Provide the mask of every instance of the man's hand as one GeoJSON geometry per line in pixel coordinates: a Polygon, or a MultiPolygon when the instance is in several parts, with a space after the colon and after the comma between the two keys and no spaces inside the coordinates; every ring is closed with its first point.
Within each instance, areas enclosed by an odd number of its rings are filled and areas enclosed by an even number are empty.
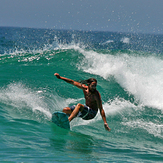
{"type": "Polygon", "coordinates": [[[106,122],[105,124],[104,122],[104,126],[107,131],[111,131],[111,130],[106,122]]]}
{"type": "Polygon", "coordinates": [[[55,73],[54,76],[55,76],[59,79],[60,79],[60,75],[57,73],[55,73]]]}

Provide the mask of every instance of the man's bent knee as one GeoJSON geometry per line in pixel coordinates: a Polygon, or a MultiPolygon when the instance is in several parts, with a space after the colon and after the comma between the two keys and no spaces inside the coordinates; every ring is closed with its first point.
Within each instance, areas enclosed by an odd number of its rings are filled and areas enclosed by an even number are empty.
{"type": "Polygon", "coordinates": [[[70,108],[69,107],[65,107],[63,110],[63,112],[67,114],[71,114],[72,112],[70,108]]]}
{"type": "Polygon", "coordinates": [[[78,103],[76,107],[79,107],[79,111],[83,111],[84,105],[79,103],[78,103]]]}

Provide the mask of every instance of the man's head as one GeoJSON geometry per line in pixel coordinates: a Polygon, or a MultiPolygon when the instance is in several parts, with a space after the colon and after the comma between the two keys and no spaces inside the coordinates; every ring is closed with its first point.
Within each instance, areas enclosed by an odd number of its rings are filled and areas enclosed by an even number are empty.
{"type": "Polygon", "coordinates": [[[92,83],[92,82],[96,82],[97,84],[97,80],[95,78],[91,78],[86,80],[88,85],[92,83]]]}
{"type": "Polygon", "coordinates": [[[91,92],[92,90],[92,92],[96,90],[97,82],[97,80],[93,78],[91,78],[87,80],[87,84],[90,90],[91,92]]]}

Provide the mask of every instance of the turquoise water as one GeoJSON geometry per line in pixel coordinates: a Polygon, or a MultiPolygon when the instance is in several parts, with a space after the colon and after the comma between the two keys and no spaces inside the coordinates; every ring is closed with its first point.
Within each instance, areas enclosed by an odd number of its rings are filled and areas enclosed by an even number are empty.
{"type": "Polygon", "coordinates": [[[13,28],[1,27],[0,30],[0,128],[0,161],[5,162],[109,162],[163,162],[163,156],[163,75],[163,35],[150,35],[104,32],[99,32],[51,30],[24,28],[13,28]],[[54,75],[55,71],[62,76],[76,80],[83,80],[92,77],[96,78],[98,82],[97,88],[101,94],[103,105],[111,132],[105,131],[101,117],[99,113],[93,120],[87,121],[77,118],[71,122],[71,130],[69,131],[60,128],[51,123],[51,116],[54,111],[60,111],[66,106],[78,103],[84,103],[84,98],[81,90],[58,79],[54,75]]]}

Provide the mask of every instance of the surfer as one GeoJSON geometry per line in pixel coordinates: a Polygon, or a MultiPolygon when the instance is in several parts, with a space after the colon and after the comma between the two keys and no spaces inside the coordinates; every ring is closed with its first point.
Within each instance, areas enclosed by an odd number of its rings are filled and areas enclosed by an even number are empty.
{"type": "Polygon", "coordinates": [[[104,122],[104,126],[106,130],[110,131],[111,130],[108,125],[106,119],[105,113],[102,104],[101,96],[100,94],[96,89],[97,84],[97,80],[93,78],[86,80],[84,81],[88,84],[86,85],[81,83],[64,77],[62,77],[57,73],[53,74],[59,79],[61,79],[67,82],[68,83],[73,85],[83,90],[84,95],[86,103],[86,105],[80,104],[79,102],[76,106],[74,105],[69,107],[65,107],[63,110],[63,112],[70,116],[68,117],[69,122],[74,118],[78,116],[85,120],[93,119],[96,115],[99,108],[101,116],[104,122]]]}

